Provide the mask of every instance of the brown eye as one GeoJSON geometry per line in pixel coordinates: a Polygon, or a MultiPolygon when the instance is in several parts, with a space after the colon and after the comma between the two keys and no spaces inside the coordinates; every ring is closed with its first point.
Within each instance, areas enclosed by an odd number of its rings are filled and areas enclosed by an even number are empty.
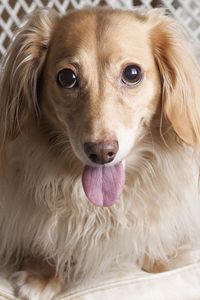
{"type": "Polygon", "coordinates": [[[63,88],[69,89],[73,88],[78,87],[78,81],[77,76],[74,71],[68,68],[67,68],[59,71],[57,75],[57,81],[58,85],[62,87],[63,88]]]}
{"type": "Polygon", "coordinates": [[[143,76],[141,69],[138,65],[131,64],[133,65],[129,65],[123,70],[122,75],[122,82],[127,85],[132,86],[137,84],[142,80],[143,76]]]}

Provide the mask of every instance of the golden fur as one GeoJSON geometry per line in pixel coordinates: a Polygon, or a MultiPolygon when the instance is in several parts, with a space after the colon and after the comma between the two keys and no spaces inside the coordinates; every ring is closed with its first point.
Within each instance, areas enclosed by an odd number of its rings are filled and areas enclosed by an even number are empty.
{"type": "Polygon", "coordinates": [[[0,88],[0,122],[1,156],[2,165],[0,187],[0,257],[2,264],[13,262],[17,265],[21,264],[21,271],[12,274],[12,282],[19,296],[26,299],[49,299],[61,290],[63,280],[70,284],[76,283],[84,278],[89,279],[135,263],[150,270],[154,265],[159,270],[163,270],[191,262],[196,258],[187,255],[187,250],[194,250],[199,247],[200,231],[200,205],[198,181],[199,169],[200,115],[200,70],[190,45],[178,24],[173,19],[154,9],[141,15],[135,12],[105,9],[92,10],[72,11],[62,18],[50,10],[40,10],[33,13],[18,31],[3,61],[0,88]],[[114,137],[118,139],[120,152],[116,159],[123,160],[126,171],[126,182],[124,190],[118,202],[110,208],[98,208],[89,203],[83,191],[81,176],[84,165],[88,163],[83,151],[82,142],[89,140],[109,139],[114,137]],[[81,79],[80,89],[66,91],[57,86],[56,75],[59,70],[68,66],[79,72],[81,79]],[[131,63],[137,63],[142,67],[144,74],[142,82],[133,88],[121,85],[120,78],[123,67],[131,63]],[[37,272],[26,266],[25,260],[32,260],[32,256],[51,266],[55,280],[44,274],[40,265],[37,272]]]}

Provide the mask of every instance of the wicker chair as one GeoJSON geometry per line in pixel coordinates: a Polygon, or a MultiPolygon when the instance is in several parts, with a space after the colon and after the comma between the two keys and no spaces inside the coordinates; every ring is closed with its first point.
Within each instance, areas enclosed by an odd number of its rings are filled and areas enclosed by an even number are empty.
{"type": "Polygon", "coordinates": [[[148,8],[162,6],[164,7],[181,23],[189,34],[194,40],[200,49],[200,0],[153,0],[16,0],[0,0],[0,57],[2,56],[9,44],[11,38],[15,29],[20,23],[21,18],[26,14],[30,12],[39,7],[46,6],[54,8],[62,14],[64,14],[68,8],[73,8],[80,9],[87,5],[87,6],[108,5],[112,7],[123,7],[131,9],[135,7],[141,7],[148,8]]]}

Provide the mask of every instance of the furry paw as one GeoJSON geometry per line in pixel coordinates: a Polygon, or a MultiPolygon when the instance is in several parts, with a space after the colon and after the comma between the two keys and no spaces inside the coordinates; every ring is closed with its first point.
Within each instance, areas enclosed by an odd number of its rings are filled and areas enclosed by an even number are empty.
{"type": "Polygon", "coordinates": [[[18,297],[23,300],[49,300],[53,299],[56,295],[60,293],[62,288],[62,284],[60,280],[58,278],[40,275],[36,273],[29,271],[18,271],[20,272],[16,272],[11,275],[11,281],[15,291],[17,297],[18,297]]]}

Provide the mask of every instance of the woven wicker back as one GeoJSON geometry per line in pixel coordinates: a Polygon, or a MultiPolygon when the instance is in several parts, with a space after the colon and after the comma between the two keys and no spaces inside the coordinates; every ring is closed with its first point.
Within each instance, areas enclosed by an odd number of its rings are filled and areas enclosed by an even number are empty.
{"type": "Polygon", "coordinates": [[[121,7],[132,8],[136,6],[148,8],[160,6],[166,7],[179,21],[186,29],[189,33],[192,38],[200,44],[200,0],[152,0],[90,0],[24,0],[0,0],[0,58],[8,46],[13,35],[13,32],[20,23],[20,21],[25,14],[29,13],[37,8],[44,6],[53,7],[58,11],[63,14],[70,8],[74,8],[79,9],[87,6],[108,5],[112,7],[121,7]]]}

